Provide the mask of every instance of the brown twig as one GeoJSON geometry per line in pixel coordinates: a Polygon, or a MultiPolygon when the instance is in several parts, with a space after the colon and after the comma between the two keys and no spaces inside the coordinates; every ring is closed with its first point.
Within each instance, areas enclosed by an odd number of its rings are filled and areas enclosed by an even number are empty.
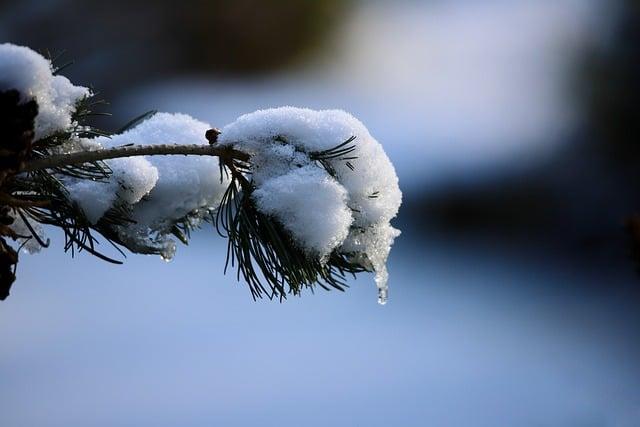
{"type": "Polygon", "coordinates": [[[47,207],[50,205],[50,201],[46,200],[39,200],[19,199],[7,194],[0,193],[0,205],[4,205],[14,207],[24,208],[35,207],[47,207]]]}
{"type": "Polygon", "coordinates": [[[66,154],[54,155],[25,162],[20,171],[21,172],[29,172],[47,169],[53,169],[73,165],[126,157],[153,155],[200,155],[220,157],[224,159],[235,159],[243,161],[248,161],[250,157],[248,154],[228,147],[223,147],[211,145],[196,144],[186,145],[159,144],[157,145],[135,146],[129,146],[90,151],[77,152],[66,154]]]}

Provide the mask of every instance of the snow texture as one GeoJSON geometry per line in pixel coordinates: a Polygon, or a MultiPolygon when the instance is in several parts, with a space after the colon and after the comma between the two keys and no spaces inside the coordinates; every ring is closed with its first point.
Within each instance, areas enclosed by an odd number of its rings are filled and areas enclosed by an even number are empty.
{"type": "Polygon", "coordinates": [[[80,180],[68,180],[66,185],[71,197],[82,209],[86,217],[92,224],[96,224],[105,213],[117,203],[124,203],[132,205],[138,203],[145,195],[149,193],[158,180],[158,170],[143,158],[139,157],[112,159],[106,162],[112,172],[108,180],[104,181],[80,180]]]}
{"type": "Polygon", "coordinates": [[[283,226],[298,239],[299,243],[308,251],[316,251],[322,255],[326,255],[331,250],[341,244],[347,237],[352,220],[351,212],[347,206],[347,191],[338,182],[323,171],[312,165],[307,165],[266,181],[254,191],[253,196],[261,211],[266,214],[276,217],[283,226]]]}
{"type": "Polygon", "coordinates": [[[387,296],[387,278],[386,261],[393,241],[400,233],[388,223],[399,211],[402,197],[394,168],[381,146],[370,134],[364,125],[350,114],[340,110],[317,111],[292,107],[271,108],[245,115],[223,128],[218,144],[232,146],[251,155],[252,177],[256,189],[252,195],[259,210],[278,219],[293,236],[301,248],[324,259],[334,250],[344,253],[376,272],[376,277],[381,303],[385,303],[387,296]],[[347,155],[349,159],[335,158],[327,160],[334,172],[329,173],[321,164],[313,159],[313,153],[331,149],[346,141],[354,136],[355,151],[347,155]]]}
{"type": "MultiPolygon", "coordinates": [[[[195,210],[207,207],[217,207],[228,184],[228,181],[221,181],[218,158],[210,156],[177,156],[149,156],[145,158],[158,172],[158,179],[148,198],[135,206],[133,217],[139,224],[155,228],[161,228],[174,221],[182,218],[195,210]]],[[[100,141],[106,148],[115,147],[127,144],[142,145],[173,144],[208,144],[204,136],[210,125],[184,114],[158,113],[126,132],[100,141]]]]}
{"type": "MultiPolygon", "coordinates": [[[[110,160],[106,162],[114,173],[107,182],[76,180],[67,183],[71,197],[83,210],[87,218],[94,224],[111,208],[118,204],[128,204],[135,224],[118,227],[119,236],[130,246],[141,250],[145,247],[152,247],[166,258],[171,258],[176,246],[167,236],[175,222],[187,218],[191,227],[197,226],[205,216],[218,206],[228,184],[226,180],[221,181],[218,159],[210,156],[145,156],[110,160]]],[[[112,148],[125,145],[186,144],[208,143],[204,136],[210,125],[183,114],[158,113],[131,129],[117,135],[77,141],[77,149],[87,150],[112,148]]]]}
{"type": "Polygon", "coordinates": [[[72,125],[72,115],[75,110],[77,102],[91,93],[88,88],[73,85],[66,77],[59,75],[54,75],[51,62],[36,52],[28,48],[7,43],[0,44],[0,90],[16,90],[20,92],[22,102],[27,102],[34,98],[38,105],[38,114],[35,119],[35,140],[40,139],[60,131],[68,130],[72,125]]]}

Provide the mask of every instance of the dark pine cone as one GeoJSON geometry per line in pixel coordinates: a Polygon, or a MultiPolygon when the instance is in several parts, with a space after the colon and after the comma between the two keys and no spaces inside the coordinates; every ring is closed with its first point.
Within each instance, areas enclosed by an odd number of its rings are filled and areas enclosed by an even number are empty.
{"type": "Polygon", "coordinates": [[[38,106],[35,99],[24,103],[20,103],[20,93],[15,90],[9,90],[7,91],[0,91],[0,115],[2,122],[0,129],[0,169],[17,169],[21,161],[30,150],[34,134],[34,120],[38,112],[38,106]]]}
{"type": "MultiPolygon", "coordinates": [[[[18,261],[18,254],[12,247],[7,244],[4,238],[0,237],[0,301],[5,299],[8,297],[10,289],[15,279],[15,265],[18,261]]],[[[13,219],[10,213],[10,209],[5,206],[0,206],[0,227],[5,226],[5,227],[13,223],[13,219]]]]}
{"type": "MultiPolygon", "coordinates": [[[[30,152],[34,135],[34,121],[38,111],[38,106],[35,99],[21,104],[20,99],[20,93],[15,90],[0,91],[0,192],[6,191],[6,186],[11,177],[18,169],[21,163],[30,152]]],[[[18,253],[7,242],[4,237],[16,237],[8,227],[13,221],[8,206],[0,206],[0,300],[4,300],[9,294],[10,289],[15,279],[15,267],[18,261],[18,253]]]]}
{"type": "Polygon", "coordinates": [[[1,301],[7,298],[12,285],[15,280],[15,272],[14,274],[15,266],[18,261],[18,254],[13,248],[6,243],[5,239],[0,238],[0,301],[1,301]]]}

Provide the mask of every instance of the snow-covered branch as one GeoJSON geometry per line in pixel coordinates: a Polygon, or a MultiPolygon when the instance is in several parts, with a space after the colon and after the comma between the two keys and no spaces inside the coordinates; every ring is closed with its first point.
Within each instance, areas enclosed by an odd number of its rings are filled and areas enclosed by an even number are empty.
{"type": "Polygon", "coordinates": [[[176,249],[175,238],[187,244],[191,231],[209,221],[228,242],[227,266],[237,268],[237,277],[247,283],[254,298],[264,297],[280,299],[315,286],[345,290],[346,276],[366,271],[374,272],[380,303],[387,302],[387,258],[395,238],[401,233],[389,224],[399,210],[402,198],[395,170],[383,149],[360,121],[344,111],[284,107],[262,110],[242,116],[219,131],[212,129],[211,125],[183,114],[155,113],[118,134],[104,135],[94,131],[85,121],[92,94],[88,89],[76,86],[55,72],[51,62],[27,48],[6,44],[0,45],[0,113],[8,124],[0,129],[0,284],[0,300],[5,297],[14,278],[13,267],[17,262],[17,251],[8,244],[6,239],[16,240],[32,251],[48,245],[39,224],[57,226],[65,232],[65,250],[84,250],[106,259],[96,248],[96,232],[115,245],[140,254],[156,254],[167,260],[172,258],[176,249]]]}

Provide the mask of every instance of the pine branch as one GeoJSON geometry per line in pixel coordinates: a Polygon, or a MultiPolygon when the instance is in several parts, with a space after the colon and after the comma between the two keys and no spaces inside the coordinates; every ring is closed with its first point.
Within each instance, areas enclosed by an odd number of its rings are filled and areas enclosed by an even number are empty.
{"type": "Polygon", "coordinates": [[[136,156],[157,155],[196,155],[215,156],[227,159],[234,159],[242,161],[248,161],[250,156],[246,153],[226,147],[199,144],[183,145],[157,144],[159,145],[133,146],[129,146],[105,149],[101,150],[77,152],[68,154],[54,155],[42,158],[26,161],[19,171],[24,172],[31,172],[46,169],[54,169],[76,164],[93,163],[100,161],[112,159],[136,156]]]}
{"type": "Polygon", "coordinates": [[[41,88],[53,84],[53,76],[63,67],[33,65],[32,69],[21,70],[24,61],[13,61],[16,54],[29,58],[38,55],[28,49],[0,46],[0,59],[7,57],[17,64],[8,69],[19,89],[0,90],[0,116],[5,119],[0,129],[0,268],[0,300],[6,298],[14,281],[19,250],[28,241],[47,248],[49,241],[40,235],[39,225],[55,226],[64,232],[64,251],[84,251],[112,263],[122,263],[100,253],[95,232],[123,254],[121,247],[136,253],[157,254],[169,260],[176,248],[170,234],[187,244],[190,231],[204,222],[213,222],[219,234],[228,239],[225,268],[236,268],[237,279],[246,281],[254,298],[282,298],[316,288],[345,290],[347,276],[374,269],[370,254],[376,255],[375,269],[381,304],[385,302],[387,273],[383,264],[397,232],[379,212],[382,204],[387,211],[399,209],[400,191],[386,155],[352,116],[341,111],[322,112],[288,107],[265,110],[250,114],[229,125],[242,132],[233,139],[252,138],[252,132],[265,137],[265,148],[251,154],[217,143],[221,130],[212,128],[201,134],[206,125],[188,116],[149,112],[131,120],[116,135],[92,127],[86,119],[103,113],[94,111],[96,92],[68,83],[62,90],[79,95],[64,97],[60,106],[51,100],[51,94],[41,88]],[[330,149],[311,151],[316,144],[287,140],[290,126],[295,134],[301,125],[329,142],[336,138],[335,127],[352,129],[354,135],[330,149]],[[261,205],[258,192],[269,188],[260,172],[274,165],[283,173],[269,179],[285,179],[279,185],[292,187],[296,197],[281,197],[278,190],[266,195],[281,204],[274,212],[261,205]],[[122,167],[111,159],[160,155],[218,156],[219,162],[161,162],[153,165],[140,158],[138,163],[122,167]],[[355,134],[361,134],[364,143],[357,153],[365,155],[364,167],[382,167],[380,175],[366,175],[371,184],[355,179],[342,165],[354,172],[356,155],[355,134]],[[38,87],[22,87],[20,75],[26,72],[39,75],[38,87]],[[52,106],[68,111],[59,118],[47,120],[52,106]],[[371,198],[388,197],[372,207],[362,198],[362,191],[371,198]],[[220,169],[220,183],[208,178],[215,163],[220,169]],[[103,148],[98,137],[112,137],[113,148],[103,148]],[[207,175],[207,179],[180,179],[183,169],[186,174],[207,175]],[[308,126],[318,120],[327,121],[328,127],[319,130],[308,126]],[[155,139],[188,143],[143,145],[155,139]],[[327,222],[315,212],[325,200],[327,222]],[[89,151],[63,152],[70,144],[89,151]],[[294,152],[288,165],[282,161],[282,153],[294,152]],[[308,206],[304,199],[326,190],[308,206]],[[273,127],[283,127],[282,135],[272,135],[273,127]],[[353,194],[358,209],[346,204],[353,194]],[[295,233],[303,225],[312,233],[295,233]],[[319,234],[332,239],[318,242],[319,234]],[[384,183],[385,193],[374,190],[384,183]],[[310,215],[317,227],[305,218],[310,215]],[[22,102],[27,93],[32,99],[22,102]],[[15,248],[8,241],[22,245],[15,248]],[[86,138],[87,144],[77,142],[86,138]]]}

